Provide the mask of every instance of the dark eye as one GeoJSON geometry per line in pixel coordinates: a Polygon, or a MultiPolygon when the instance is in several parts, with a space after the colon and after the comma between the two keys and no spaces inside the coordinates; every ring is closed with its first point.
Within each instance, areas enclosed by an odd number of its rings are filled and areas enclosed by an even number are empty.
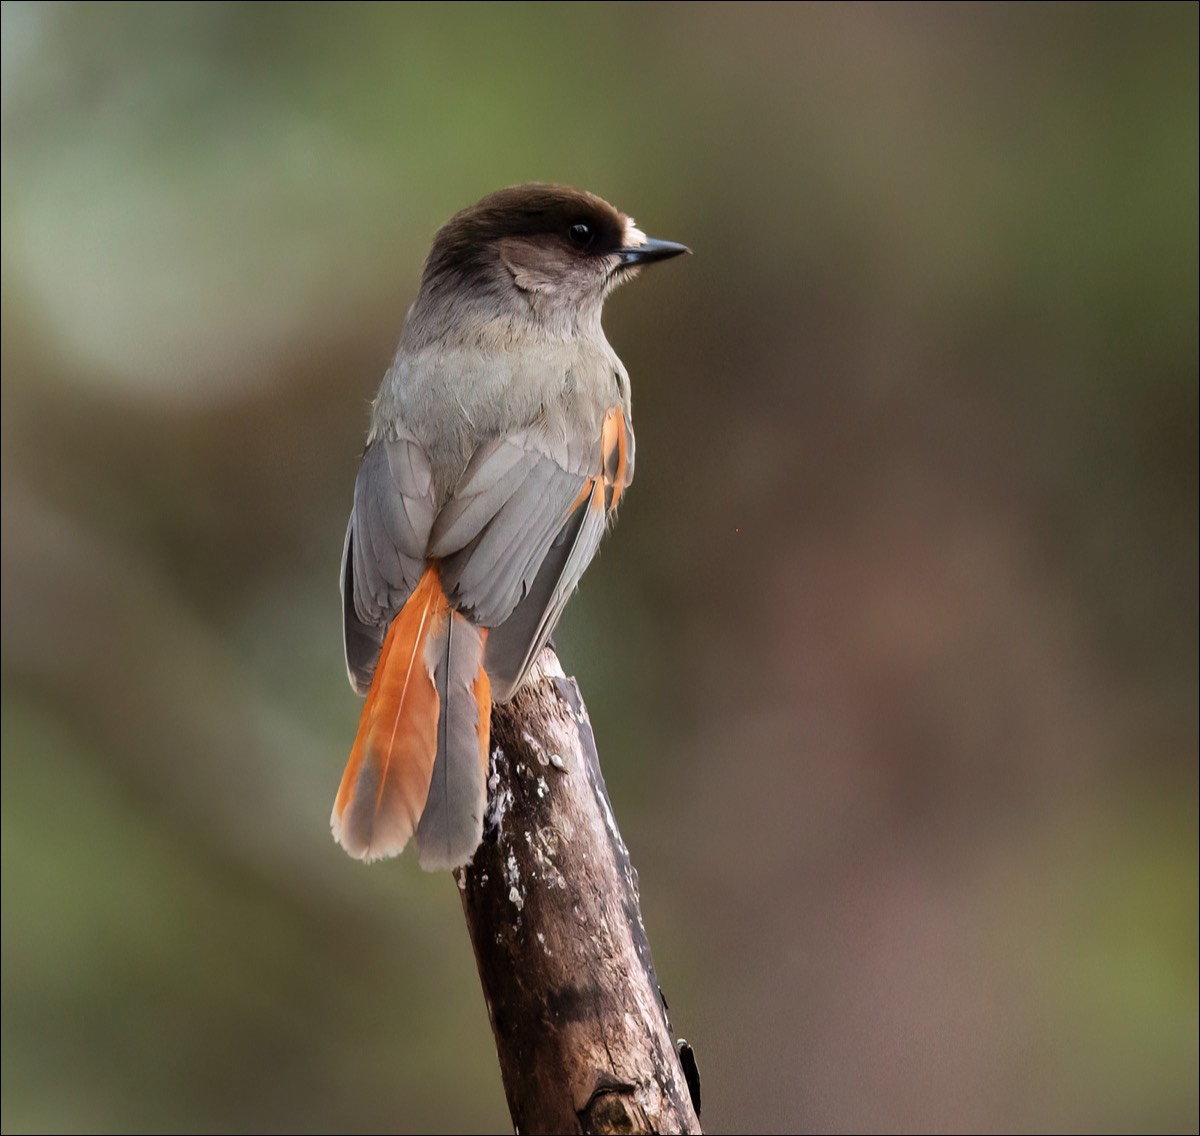
{"type": "Polygon", "coordinates": [[[580,222],[572,225],[569,230],[569,239],[576,248],[585,249],[590,246],[594,238],[594,231],[589,224],[580,222]]]}

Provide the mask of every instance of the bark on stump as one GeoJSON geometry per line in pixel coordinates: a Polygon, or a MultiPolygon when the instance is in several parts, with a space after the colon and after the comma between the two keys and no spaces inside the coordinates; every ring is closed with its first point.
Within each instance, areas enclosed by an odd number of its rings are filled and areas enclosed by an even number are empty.
{"type": "Polygon", "coordinates": [[[574,680],[566,678],[551,648],[546,648],[536,662],[529,682],[510,703],[493,710],[490,805],[484,844],[458,876],[515,1131],[522,1133],[701,1133],[657,981],[639,906],[637,878],[611,810],[586,709],[574,680]]]}

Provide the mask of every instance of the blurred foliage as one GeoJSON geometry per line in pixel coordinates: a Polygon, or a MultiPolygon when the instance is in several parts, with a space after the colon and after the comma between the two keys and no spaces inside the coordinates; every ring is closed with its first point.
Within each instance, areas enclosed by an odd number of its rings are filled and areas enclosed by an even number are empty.
{"type": "Polygon", "coordinates": [[[676,1026],[698,1049],[709,1131],[1195,1131],[1197,1126],[1197,655],[1198,95],[1196,5],[148,4],[4,3],[2,31],[3,195],[3,1116],[4,1131],[507,1131],[484,1006],[451,880],[423,875],[411,859],[365,869],[333,847],[325,820],[358,712],[341,664],[335,570],[369,401],[387,364],[433,231],[454,211],[500,185],[541,178],[590,187],[697,255],[648,274],[610,302],[609,334],[635,380],[638,482],[557,638],[588,699],[676,1026]]]}

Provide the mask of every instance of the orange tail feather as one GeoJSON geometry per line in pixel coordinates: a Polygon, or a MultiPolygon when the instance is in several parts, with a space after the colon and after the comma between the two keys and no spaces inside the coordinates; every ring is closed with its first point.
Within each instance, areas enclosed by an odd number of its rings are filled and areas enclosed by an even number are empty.
{"type": "Polygon", "coordinates": [[[360,719],[357,735],[337,795],[331,819],[332,834],[350,855],[367,860],[399,854],[412,836],[424,810],[436,757],[440,700],[426,656],[425,644],[442,630],[449,615],[449,605],[434,568],[429,568],[389,628],[360,719]]]}
{"type": "MultiPolygon", "coordinates": [[[[480,664],[473,686],[473,693],[476,701],[478,717],[476,729],[479,747],[479,756],[483,777],[486,783],[489,770],[490,744],[490,721],[492,705],[490,679],[484,666],[480,664]]],[[[482,643],[486,644],[487,633],[485,629],[482,634],[482,643]]]]}

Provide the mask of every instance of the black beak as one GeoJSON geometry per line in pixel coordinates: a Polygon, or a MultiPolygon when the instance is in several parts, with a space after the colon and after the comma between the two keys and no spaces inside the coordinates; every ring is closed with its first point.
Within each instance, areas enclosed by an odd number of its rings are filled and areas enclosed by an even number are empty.
{"type": "Polygon", "coordinates": [[[636,266],[667,259],[685,253],[690,253],[690,249],[685,245],[663,240],[647,239],[641,246],[618,249],[616,254],[622,266],[636,266]]]}

